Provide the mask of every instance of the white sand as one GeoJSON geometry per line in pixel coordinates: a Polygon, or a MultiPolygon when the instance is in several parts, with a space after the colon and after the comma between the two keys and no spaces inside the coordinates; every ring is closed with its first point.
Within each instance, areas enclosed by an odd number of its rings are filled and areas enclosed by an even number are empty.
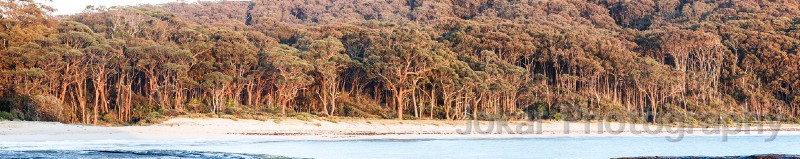
{"type": "MultiPolygon", "coordinates": [[[[465,130],[468,121],[449,121],[417,120],[413,121],[362,119],[347,119],[334,123],[326,121],[304,121],[293,119],[287,119],[277,123],[272,120],[266,121],[249,120],[205,119],[175,118],[158,125],[145,126],[103,127],[65,124],[49,122],[11,121],[0,121],[0,141],[48,141],[71,140],[171,140],[194,139],[230,140],[241,139],[288,140],[339,140],[362,139],[417,139],[504,138],[568,137],[621,136],[658,136],[675,137],[682,133],[687,136],[698,135],[743,134],[756,135],[770,135],[774,133],[785,134],[799,134],[800,126],[794,125],[765,125],[761,127],[755,126],[738,129],[748,131],[738,131],[734,128],[703,129],[699,128],[689,129],[681,129],[674,127],[662,127],[651,125],[599,122],[585,123],[574,122],[566,124],[559,121],[547,121],[539,123],[511,122],[504,124],[497,122],[488,134],[475,132],[460,135],[459,130],[465,130]],[[500,125],[509,125],[505,131],[498,131],[500,125]],[[541,128],[536,125],[540,124],[541,128]]],[[[485,132],[492,123],[486,122],[481,122],[481,129],[485,132]]]]}

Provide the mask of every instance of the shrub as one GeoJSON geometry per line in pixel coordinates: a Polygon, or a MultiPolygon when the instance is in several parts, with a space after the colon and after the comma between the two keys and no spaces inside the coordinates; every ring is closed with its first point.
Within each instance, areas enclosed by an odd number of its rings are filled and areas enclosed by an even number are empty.
{"type": "Polygon", "coordinates": [[[229,105],[224,111],[225,115],[226,114],[237,116],[241,116],[247,112],[240,107],[242,106],[233,105],[229,105]]]}
{"type": "Polygon", "coordinates": [[[317,117],[308,113],[291,113],[290,116],[299,120],[311,122],[309,121],[312,121],[317,117]]]}
{"type": "Polygon", "coordinates": [[[225,105],[219,108],[221,110],[218,112],[222,112],[226,114],[234,114],[231,112],[239,111],[242,109],[230,111],[226,110],[232,108],[240,107],[240,106],[235,100],[231,99],[227,99],[225,105]]]}
{"type": "Polygon", "coordinates": [[[551,119],[559,120],[563,120],[564,119],[563,115],[559,112],[553,112],[549,115],[551,119]]]}
{"type": "Polygon", "coordinates": [[[414,115],[409,114],[405,114],[403,117],[403,120],[418,120],[419,118],[414,116],[414,115]]]}
{"type": "Polygon", "coordinates": [[[478,120],[493,121],[501,120],[505,120],[507,118],[500,114],[490,114],[482,113],[478,115],[478,120]]]}
{"type": "Polygon", "coordinates": [[[143,122],[148,123],[151,122],[146,120],[151,120],[155,118],[160,117],[164,111],[159,106],[151,104],[142,104],[144,105],[137,106],[132,110],[132,114],[133,122],[143,122]]]}
{"type": "Polygon", "coordinates": [[[13,117],[15,119],[24,119],[22,115],[26,114],[25,113],[26,107],[30,101],[30,96],[16,95],[7,95],[0,98],[0,111],[2,111],[10,113],[9,117],[13,117]]]}
{"type": "Polygon", "coordinates": [[[13,99],[12,101],[10,97],[4,97],[0,98],[0,111],[9,112],[12,110],[14,104],[13,99]]]}
{"type": "Polygon", "coordinates": [[[4,111],[0,111],[0,120],[13,120],[17,119],[17,115],[7,112],[4,111]]]}
{"type": "Polygon", "coordinates": [[[5,96],[0,100],[0,111],[11,112],[16,112],[14,113],[9,113],[16,119],[20,119],[36,121],[50,121],[67,122],[70,118],[69,113],[63,113],[66,112],[71,112],[68,107],[63,106],[58,98],[51,95],[35,95],[33,96],[17,95],[5,96]]]}
{"type": "Polygon", "coordinates": [[[382,109],[379,102],[371,99],[372,98],[358,96],[354,97],[346,96],[341,99],[337,105],[343,109],[337,109],[334,115],[339,114],[345,116],[355,117],[370,118],[376,118],[380,117],[393,118],[397,114],[391,111],[394,109],[382,109]]]}
{"type": "Polygon", "coordinates": [[[276,106],[269,106],[268,108],[267,106],[266,112],[273,114],[280,114],[281,112],[281,111],[280,107],[276,106]]]}
{"type": "Polygon", "coordinates": [[[316,112],[312,112],[312,114],[320,117],[326,117],[330,116],[323,111],[314,111],[316,112]]]}
{"type": "Polygon", "coordinates": [[[517,109],[517,110],[518,111],[514,112],[513,117],[515,119],[524,119],[529,116],[527,115],[529,114],[525,113],[522,109],[517,109]]]}
{"type": "Polygon", "coordinates": [[[219,116],[220,118],[234,120],[232,121],[237,121],[240,119],[238,118],[237,117],[232,115],[223,114],[219,116]]]}
{"type": "Polygon", "coordinates": [[[101,120],[111,124],[116,125],[122,124],[122,122],[118,120],[117,121],[116,115],[117,117],[117,113],[112,111],[113,112],[107,113],[109,114],[104,114],[101,119],[101,120]]]}
{"type": "Polygon", "coordinates": [[[351,106],[348,106],[344,108],[343,112],[345,116],[353,117],[368,118],[377,118],[379,117],[365,112],[355,107],[351,106]]]}
{"type": "Polygon", "coordinates": [[[65,108],[61,103],[59,99],[54,96],[50,95],[35,95],[30,97],[30,102],[27,102],[25,114],[26,120],[43,121],[52,121],[65,122],[65,118],[63,114],[65,108]]]}
{"type": "Polygon", "coordinates": [[[162,113],[158,112],[159,111],[156,111],[148,113],[143,119],[142,119],[137,123],[142,124],[152,124],[160,122],[162,119],[162,113]]]}
{"type": "Polygon", "coordinates": [[[186,108],[192,112],[197,113],[208,113],[212,109],[211,106],[204,104],[201,100],[194,98],[193,98],[185,105],[185,109],[186,108]]]}
{"type": "Polygon", "coordinates": [[[187,113],[182,111],[178,111],[173,109],[170,109],[163,112],[164,117],[165,116],[174,116],[172,117],[177,116],[186,115],[187,113]]]}
{"type": "Polygon", "coordinates": [[[340,122],[339,118],[335,117],[328,117],[324,118],[324,120],[332,123],[336,123],[340,122]]]}

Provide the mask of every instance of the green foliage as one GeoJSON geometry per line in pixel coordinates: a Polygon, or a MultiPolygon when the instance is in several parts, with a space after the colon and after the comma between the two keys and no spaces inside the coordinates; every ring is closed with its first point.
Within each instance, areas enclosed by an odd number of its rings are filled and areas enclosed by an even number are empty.
{"type": "Polygon", "coordinates": [[[162,122],[164,120],[162,114],[159,112],[151,112],[144,116],[136,123],[142,125],[154,124],[162,122]]]}
{"type": "Polygon", "coordinates": [[[355,107],[351,106],[346,106],[348,107],[344,107],[343,113],[344,111],[344,116],[352,117],[365,118],[378,118],[376,115],[370,114],[363,111],[355,107]]]}
{"type": "Polygon", "coordinates": [[[268,107],[266,110],[267,113],[276,114],[280,114],[281,112],[280,108],[278,107],[274,107],[275,106],[271,107],[268,107]]]}
{"type": "Polygon", "coordinates": [[[213,72],[203,76],[203,85],[207,87],[214,88],[222,87],[222,86],[228,84],[226,83],[230,81],[234,79],[233,78],[221,72],[213,72]]]}
{"type": "Polygon", "coordinates": [[[404,117],[403,115],[403,120],[418,120],[419,118],[412,115],[405,115],[404,117]]]}
{"type": "Polygon", "coordinates": [[[161,109],[161,107],[156,105],[148,104],[143,104],[145,105],[140,105],[136,107],[132,111],[132,115],[133,121],[137,122],[138,123],[152,123],[158,121],[161,116],[165,110],[161,109]]]}
{"type": "Polygon", "coordinates": [[[0,120],[14,120],[18,119],[18,116],[15,114],[9,112],[1,111],[0,112],[0,120]]]}
{"type": "Polygon", "coordinates": [[[289,114],[290,117],[303,121],[312,122],[312,121],[317,119],[317,117],[311,114],[307,113],[293,113],[289,114]]]}
{"type": "Polygon", "coordinates": [[[0,98],[0,111],[13,112],[15,118],[36,121],[53,121],[66,123],[71,118],[71,114],[65,113],[72,110],[68,107],[63,106],[59,100],[53,96],[49,95],[38,95],[30,96],[19,95],[15,96],[7,96],[0,98]]]}
{"type": "Polygon", "coordinates": [[[30,97],[28,96],[16,95],[9,95],[7,96],[3,96],[0,100],[0,111],[11,112],[22,112],[23,109],[24,111],[26,106],[30,101],[30,97]]]}
{"type": "Polygon", "coordinates": [[[69,117],[63,112],[68,112],[70,109],[62,105],[59,99],[53,96],[45,95],[36,95],[31,97],[31,100],[27,107],[26,116],[25,114],[27,120],[42,121],[53,121],[62,122],[66,123],[69,117]]]}
{"type": "Polygon", "coordinates": [[[113,125],[119,125],[123,124],[123,122],[118,120],[115,116],[117,114],[110,113],[108,114],[104,114],[101,120],[107,123],[109,123],[113,125]]]}
{"type": "Polygon", "coordinates": [[[338,118],[336,117],[325,117],[327,118],[323,118],[323,120],[333,123],[337,123],[342,121],[338,118]]]}
{"type": "Polygon", "coordinates": [[[564,120],[564,119],[563,115],[559,112],[553,112],[549,114],[548,117],[552,119],[559,120],[564,120]]]}
{"type": "Polygon", "coordinates": [[[478,115],[478,120],[491,121],[499,121],[506,120],[509,119],[505,116],[501,114],[493,114],[483,113],[478,115]]]}
{"type": "Polygon", "coordinates": [[[213,109],[211,106],[204,103],[199,100],[200,99],[193,98],[187,103],[185,107],[186,109],[192,111],[190,112],[208,113],[213,109]]]}
{"type": "Polygon", "coordinates": [[[224,112],[225,114],[232,115],[241,115],[243,114],[243,110],[241,108],[237,107],[226,107],[225,111],[224,112]]]}
{"type": "Polygon", "coordinates": [[[342,116],[362,118],[385,118],[392,115],[390,112],[384,111],[386,109],[382,109],[381,106],[374,101],[364,100],[358,100],[355,98],[344,98],[340,100],[343,110],[339,110],[342,116]]]}

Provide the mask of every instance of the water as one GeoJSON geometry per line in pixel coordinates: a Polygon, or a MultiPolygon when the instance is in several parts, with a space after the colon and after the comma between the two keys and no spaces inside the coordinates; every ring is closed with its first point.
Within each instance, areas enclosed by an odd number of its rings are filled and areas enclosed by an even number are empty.
{"type": "Polygon", "coordinates": [[[164,141],[137,141],[115,140],[80,141],[18,142],[8,142],[0,141],[0,159],[11,154],[18,157],[22,156],[37,157],[47,156],[50,151],[55,159],[60,154],[79,156],[90,158],[101,156],[98,152],[110,151],[125,154],[142,154],[142,152],[156,152],[156,155],[142,155],[138,157],[149,157],[162,158],[171,154],[180,154],[175,156],[189,158],[246,158],[250,156],[262,154],[306,158],[471,158],[602,158],[644,156],[723,156],[765,154],[800,154],[800,135],[783,135],[770,142],[764,142],[765,136],[730,136],[726,142],[717,136],[701,136],[687,137],[679,142],[671,142],[662,137],[576,137],[542,138],[492,139],[402,140],[361,140],[339,141],[252,141],[194,140],[164,141]],[[33,156],[29,154],[37,154],[40,156],[33,156]],[[185,154],[200,154],[194,156],[185,154]]]}
{"type": "Polygon", "coordinates": [[[239,154],[235,153],[213,152],[191,151],[169,150],[28,150],[26,151],[0,151],[0,158],[138,158],[136,159],[147,158],[160,159],[167,158],[171,159],[173,158],[178,159],[195,158],[199,159],[204,158],[214,158],[237,159],[251,159],[274,158],[280,158],[280,156],[261,155],[253,154],[239,154]]]}

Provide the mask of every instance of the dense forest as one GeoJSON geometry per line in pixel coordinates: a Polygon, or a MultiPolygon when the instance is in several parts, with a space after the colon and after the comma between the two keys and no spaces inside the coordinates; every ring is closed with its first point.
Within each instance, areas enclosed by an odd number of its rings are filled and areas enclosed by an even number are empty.
{"type": "Polygon", "coordinates": [[[50,16],[51,8],[29,0],[1,0],[0,12],[0,114],[30,120],[44,120],[71,123],[132,123],[167,114],[271,114],[281,116],[301,113],[319,116],[359,117],[395,119],[504,120],[596,120],[601,119],[634,122],[719,122],[796,121],[800,106],[800,2],[795,0],[429,0],[267,0],[185,3],[123,7],[88,6],[85,12],[66,16],[50,16]]]}

